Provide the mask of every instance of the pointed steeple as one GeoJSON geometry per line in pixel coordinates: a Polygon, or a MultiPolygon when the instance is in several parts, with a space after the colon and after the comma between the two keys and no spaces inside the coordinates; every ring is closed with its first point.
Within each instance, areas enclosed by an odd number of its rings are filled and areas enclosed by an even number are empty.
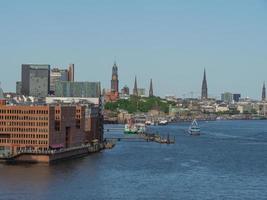
{"type": "Polygon", "coordinates": [[[204,74],[202,84],[201,99],[203,100],[207,100],[208,98],[208,91],[207,84],[206,75],[206,71],[204,68],[204,74]]]}
{"type": "Polygon", "coordinates": [[[153,86],[152,79],[150,79],[150,84],[149,93],[149,97],[153,97],[154,96],[153,91],[153,86]]]}
{"type": "Polygon", "coordinates": [[[137,83],[137,79],[135,75],[135,80],[134,84],[133,93],[134,96],[138,96],[138,92],[137,83]]]}
{"type": "Polygon", "coordinates": [[[262,94],[262,101],[266,101],[266,91],[265,82],[263,83],[262,94]]]}

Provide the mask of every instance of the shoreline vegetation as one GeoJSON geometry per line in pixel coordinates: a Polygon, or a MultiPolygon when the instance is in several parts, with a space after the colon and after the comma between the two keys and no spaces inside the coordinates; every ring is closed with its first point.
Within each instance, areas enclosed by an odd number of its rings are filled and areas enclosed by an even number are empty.
{"type": "Polygon", "coordinates": [[[140,97],[132,96],[128,99],[121,99],[114,102],[109,102],[105,103],[105,110],[104,114],[105,118],[105,124],[113,124],[111,123],[125,124],[130,118],[134,118],[140,116],[144,117],[150,121],[156,121],[163,118],[168,119],[169,122],[176,122],[191,121],[196,118],[199,121],[229,120],[262,120],[267,119],[266,116],[262,115],[259,110],[251,109],[250,111],[246,110],[241,113],[237,108],[237,105],[227,105],[223,104],[228,110],[223,111],[217,110],[216,106],[222,106],[218,102],[211,100],[204,103],[198,100],[194,99],[186,100],[182,100],[179,102],[169,101],[165,99],[158,97],[140,97]]]}

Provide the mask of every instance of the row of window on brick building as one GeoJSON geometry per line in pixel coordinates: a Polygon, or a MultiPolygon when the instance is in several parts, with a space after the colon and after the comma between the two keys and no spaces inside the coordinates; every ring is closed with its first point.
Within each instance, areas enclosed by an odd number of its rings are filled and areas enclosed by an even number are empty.
{"type": "Polygon", "coordinates": [[[40,117],[26,116],[17,116],[19,115],[10,116],[0,115],[0,119],[5,120],[28,120],[35,121],[33,120],[38,121],[36,120],[41,121],[47,121],[48,119],[48,117],[43,117],[45,116],[40,117]]]}
{"type": "Polygon", "coordinates": [[[35,132],[35,133],[39,132],[43,132],[48,133],[48,129],[46,128],[39,128],[41,129],[35,128],[1,128],[0,126],[0,132],[21,132],[19,133],[24,132],[31,132],[31,133],[35,132]]]}
{"type": "Polygon", "coordinates": [[[28,144],[39,145],[37,144],[42,145],[47,145],[48,143],[48,141],[46,140],[22,140],[6,139],[0,139],[0,143],[5,143],[20,144],[26,144],[26,145],[28,144]]]}
{"type": "Polygon", "coordinates": [[[21,126],[19,127],[24,126],[29,126],[34,127],[32,126],[44,127],[48,126],[48,122],[29,122],[25,121],[27,122],[23,121],[25,122],[11,121],[0,121],[0,126],[21,126]]]}
{"type": "Polygon", "coordinates": [[[9,109],[11,110],[7,109],[0,109],[0,114],[48,114],[48,110],[23,110],[9,109]]]}

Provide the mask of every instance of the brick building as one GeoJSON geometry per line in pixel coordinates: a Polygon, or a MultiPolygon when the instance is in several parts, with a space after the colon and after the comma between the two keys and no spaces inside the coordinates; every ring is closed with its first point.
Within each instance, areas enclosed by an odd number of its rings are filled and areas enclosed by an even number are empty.
{"type": "Polygon", "coordinates": [[[91,104],[55,104],[33,105],[6,105],[5,100],[0,100],[0,155],[16,154],[17,151],[24,150],[44,151],[50,149],[54,149],[75,147],[84,144],[90,143],[95,140],[102,141],[103,137],[102,122],[102,117],[99,110],[99,106],[91,104]]]}

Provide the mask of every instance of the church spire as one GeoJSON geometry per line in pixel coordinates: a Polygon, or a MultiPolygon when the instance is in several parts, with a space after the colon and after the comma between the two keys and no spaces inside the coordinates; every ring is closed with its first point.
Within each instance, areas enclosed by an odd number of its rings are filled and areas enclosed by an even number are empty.
{"type": "Polygon", "coordinates": [[[134,96],[138,96],[138,92],[137,83],[137,79],[135,75],[135,80],[134,85],[133,94],[134,96]]]}
{"type": "Polygon", "coordinates": [[[149,97],[153,97],[154,96],[153,91],[153,86],[152,79],[150,79],[150,84],[149,93],[149,97]]]}
{"type": "Polygon", "coordinates": [[[266,91],[265,82],[263,83],[262,94],[262,101],[266,101],[266,91]]]}
{"type": "Polygon", "coordinates": [[[204,74],[202,84],[201,99],[203,100],[207,100],[208,98],[208,91],[207,84],[206,75],[206,71],[204,68],[204,74]]]}

